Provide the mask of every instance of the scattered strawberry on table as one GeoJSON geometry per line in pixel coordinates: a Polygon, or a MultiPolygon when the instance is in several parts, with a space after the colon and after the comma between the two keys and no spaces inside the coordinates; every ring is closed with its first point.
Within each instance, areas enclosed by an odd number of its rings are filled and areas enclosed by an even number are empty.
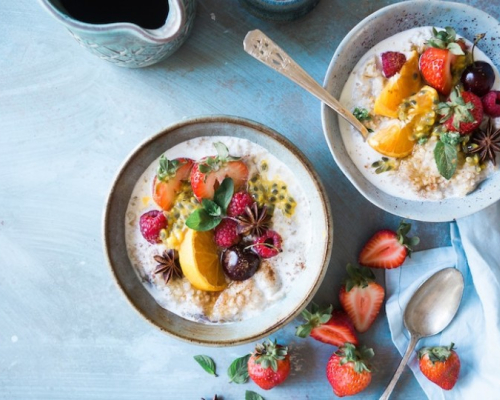
{"type": "Polygon", "coordinates": [[[340,302],[343,308],[347,313],[353,323],[356,330],[361,333],[366,332],[374,322],[379,313],[383,303],[385,295],[384,288],[379,284],[375,282],[375,277],[373,273],[369,268],[363,267],[357,267],[349,263],[346,268],[348,276],[341,288],[339,295],[340,302]]]}
{"type": "Polygon", "coordinates": [[[320,309],[314,302],[311,306],[311,311],[304,309],[300,315],[307,321],[296,329],[296,336],[303,338],[310,336],[318,341],[340,347],[346,343],[359,344],[358,339],[352,322],[347,314],[342,310],[333,310],[333,306],[320,309]]]}
{"type": "Polygon", "coordinates": [[[460,370],[460,360],[458,355],[453,348],[454,344],[453,343],[449,346],[424,347],[418,351],[419,365],[421,372],[431,381],[445,390],[451,390],[457,382],[460,370]]]}
{"type": "Polygon", "coordinates": [[[368,364],[368,360],[374,356],[374,351],[370,348],[363,347],[359,349],[352,344],[348,343],[338,349],[329,359],[326,369],[327,378],[331,385],[336,396],[341,397],[354,395],[364,390],[370,384],[372,377],[372,373],[368,364]]]}
{"type": "Polygon", "coordinates": [[[358,261],[361,265],[373,268],[378,268],[389,269],[396,268],[402,265],[407,256],[411,256],[412,248],[419,243],[419,238],[414,236],[408,239],[407,235],[412,227],[410,223],[401,222],[396,232],[386,229],[378,231],[375,235],[370,238],[361,250],[358,261]]]}
{"type": "Polygon", "coordinates": [[[290,373],[290,356],[288,352],[288,347],[279,345],[276,341],[268,340],[260,344],[257,344],[254,351],[248,361],[248,373],[251,379],[260,387],[266,391],[284,382],[290,373]]]}

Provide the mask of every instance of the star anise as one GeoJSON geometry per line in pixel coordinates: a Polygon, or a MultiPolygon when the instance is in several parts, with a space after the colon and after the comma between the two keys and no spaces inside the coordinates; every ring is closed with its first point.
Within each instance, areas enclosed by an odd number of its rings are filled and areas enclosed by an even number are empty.
{"type": "Polygon", "coordinates": [[[472,142],[478,145],[477,147],[471,150],[471,153],[478,153],[480,157],[481,162],[485,162],[487,160],[491,160],[496,167],[496,153],[500,153],[500,129],[495,128],[494,124],[493,119],[490,118],[487,125],[486,130],[480,129],[472,136],[472,142]]]}
{"type": "Polygon", "coordinates": [[[172,277],[182,277],[182,271],[175,258],[174,251],[172,250],[165,250],[162,255],[156,255],[153,257],[155,261],[159,263],[153,272],[155,275],[159,274],[163,274],[163,277],[166,283],[168,283],[172,277]]]}
{"type": "Polygon", "coordinates": [[[267,212],[268,209],[266,205],[260,208],[256,202],[251,205],[252,206],[247,206],[243,215],[239,216],[237,220],[238,224],[238,230],[240,234],[247,235],[252,234],[250,235],[260,236],[269,228],[271,221],[271,215],[267,212]]]}

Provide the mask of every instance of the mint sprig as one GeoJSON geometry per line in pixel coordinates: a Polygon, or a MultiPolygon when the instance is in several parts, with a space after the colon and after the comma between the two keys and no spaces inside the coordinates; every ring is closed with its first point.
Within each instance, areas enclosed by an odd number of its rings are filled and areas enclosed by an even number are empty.
{"type": "Polygon", "coordinates": [[[438,141],[435,147],[434,152],[434,156],[437,168],[439,172],[445,179],[449,180],[454,174],[456,170],[458,157],[458,153],[455,145],[441,141],[438,141]]]}
{"type": "Polygon", "coordinates": [[[216,377],[217,377],[215,364],[212,358],[208,356],[204,355],[198,355],[194,356],[195,361],[208,373],[216,377]]]}
{"type": "Polygon", "coordinates": [[[207,231],[215,228],[222,220],[226,215],[227,208],[234,192],[234,183],[232,178],[225,178],[215,192],[213,200],[207,199],[202,199],[202,208],[196,210],[190,214],[186,221],[186,225],[191,229],[198,231],[207,231]]]}
{"type": "Polygon", "coordinates": [[[245,356],[235,359],[228,368],[227,373],[229,377],[231,382],[238,384],[246,383],[249,379],[248,366],[248,361],[251,355],[247,354],[245,356]]]}

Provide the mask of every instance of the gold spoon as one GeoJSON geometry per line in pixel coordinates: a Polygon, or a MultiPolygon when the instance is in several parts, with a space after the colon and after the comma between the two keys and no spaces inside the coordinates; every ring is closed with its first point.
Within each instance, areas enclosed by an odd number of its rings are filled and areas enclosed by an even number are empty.
{"type": "Polygon", "coordinates": [[[260,30],[254,30],[248,32],[243,42],[244,50],[253,57],[280,73],[291,80],[322,101],[335,111],[361,133],[365,140],[368,135],[367,128],[357,120],[351,112],[341,105],[337,99],[336,99],[320,85],[305,71],[285,52],[260,30]]]}

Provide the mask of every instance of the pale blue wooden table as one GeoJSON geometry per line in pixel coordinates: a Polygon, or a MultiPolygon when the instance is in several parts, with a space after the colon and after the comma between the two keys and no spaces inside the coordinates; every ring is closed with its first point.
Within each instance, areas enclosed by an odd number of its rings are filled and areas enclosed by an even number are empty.
{"type": "MultiPolygon", "coordinates": [[[[187,117],[208,114],[228,114],[250,118],[274,128],[297,144],[318,170],[327,189],[334,214],[335,240],[331,265],[315,301],[337,303],[337,293],[346,262],[354,261],[362,243],[378,228],[398,226],[399,218],[377,209],[359,195],[335,165],[322,136],[319,101],[249,57],[241,48],[246,31],[259,27],[284,48],[318,81],[322,81],[334,50],[346,33],[365,16],[394,1],[382,0],[322,0],[314,11],[298,22],[279,24],[262,21],[248,14],[235,0],[200,0],[193,35],[175,55],[159,65],[141,70],[121,69],[97,59],[83,49],[33,0],[0,1],[0,400],[59,399],[190,399],[211,398],[215,392],[227,400],[243,399],[245,390],[256,390],[268,399],[334,399],[323,370],[333,348],[310,340],[297,340],[294,336],[294,322],[273,336],[289,344],[293,353],[294,368],[286,384],[266,393],[252,383],[242,385],[229,384],[225,371],[233,359],[252,350],[252,345],[229,348],[204,348],[178,342],[150,326],[131,308],[113,281],[102,251],[101,220],[106,197],[117,168],[137,144],[166,126],[187,117]],[[216,360],[220,377],[209,377],[192,359],[195,354],[208,354],[216,360]]],[[[376,369],[371,387],[355,398],[370,399],[379,397],[401,358],[392,344],[385,315],[381,315],[369,333],[361,336],[363,342],[374,347],[376,369]]],[[[415,232],[422,238],[421,250],[449,243],[448,224],[414,223],[415,232]]],[[[407,370],[397,388],[393,399],[422,399],[425,395],[407,370]]],[[[498,1],[470,0],[466,1],[499,18],[498,1]]]]}

